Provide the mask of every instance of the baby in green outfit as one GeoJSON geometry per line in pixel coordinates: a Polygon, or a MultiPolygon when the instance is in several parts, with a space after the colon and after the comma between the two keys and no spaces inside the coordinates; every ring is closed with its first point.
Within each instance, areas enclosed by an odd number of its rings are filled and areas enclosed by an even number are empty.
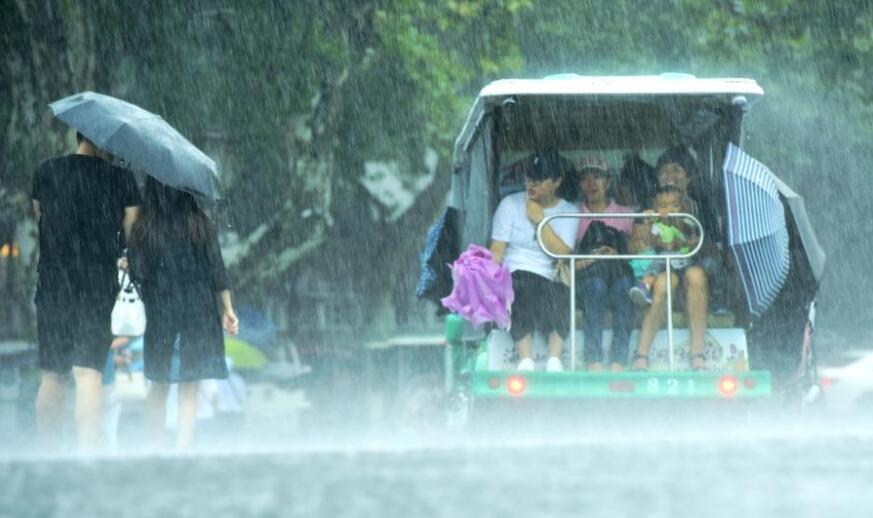
{"type": "MultiPolygon", "coordinates": [[[[648,248],[639,253],[644,254],[684,254],[689,252],[696,243],[697,235],[694,223],[667,215],[671,213],[689,213],[691,205],[687,197],[678,189],[669,186],[659,189],[655,197],[655,211],[659,216],[651,225],[651,235],[648,248]]],[[[630,289],[629,295],[636,304],[642,306],[651,304],[651,288],[658,275],[666,269],[666,261],[649,259],[637,259],[629,261],[638,280],[638,284],[630,289]]],[[[680,270],[692,263],[688,257],[683,259],[671,259],[671,269],[680,270]]]]}

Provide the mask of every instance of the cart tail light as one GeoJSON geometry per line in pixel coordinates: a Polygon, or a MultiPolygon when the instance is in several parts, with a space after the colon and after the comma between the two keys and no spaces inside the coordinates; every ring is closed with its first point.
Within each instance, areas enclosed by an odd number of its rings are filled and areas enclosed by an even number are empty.
{"type": "Polygon", "coordinates": [[[608,386],[609,391],[615,393],[631,393],[635,392],[636,386],[633,381],[611,381],[608,386]]]}
{"type": "Polygon", "coordinates": [[[719,378],[717,384],[718,390],[721,395],[726,397],[730,397],[734,396],[737,392],[739,388],[739,384],[737,379],[735,376],[727,375],[719,378]]]}
{"type": "Polygon", "coordinates": [[[507,378],[506,382],[506,386],[507,390],[511,395],[518,396],[522,394],[526,390],[527,382],[525,378],[518,375],[514,375],[507,378]]]}

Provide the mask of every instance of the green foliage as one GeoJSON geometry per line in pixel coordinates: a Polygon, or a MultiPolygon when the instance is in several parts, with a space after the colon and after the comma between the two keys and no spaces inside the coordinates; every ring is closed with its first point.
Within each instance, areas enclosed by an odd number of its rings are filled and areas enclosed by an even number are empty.
{"type": "Polygon", "coordinates": [[[873,75],[873,4],[867,1],[824,2],[796,0],[728,0],[703,2],[698,0],[582,2],[560,0],[542,3],[521,17],[523,26],[534,29],[519,34],[528,75],[569,71],[587,74],[633,74],[678,71],[704,76],[738,76],[755,78],[764,88],[767,96],[754,106],[747,120],[745,146],[804,196],[825,249],[829,252],[829,274],[824,281],[822,313],[827,320],[856,326],[868,321],[873,314],[856,306],[856,297],[845,295],[873,288],[867,283],[861,289],[853,272],[863,272],[871,250],[868,244],[850,231],[859,214],[873,209],[869,199],[869,164],[873,163],[870,147],[873,94],[868,82],[873,75]]]}
{"type": "MultiPolygon", "coordinates": [[[[407,182],[423,175],[422,158],[426,146],[437,150],[445,165],[456,133],[477,90],[492,79],[517,75],[532,77],[559,72],[590,74],[640,74],[680,71],[705,76],[748,76],[760,81],[768,95],[751,113],[747,142],[749,149],[807,195],[820,189],[817,172],[838,169],[845,183],[832,186],[832,192],[865,181],[873,92],[868,85],[873,73],[873,9],[869,1],[743,0],[539,0],[295,0],[181,2],[156,0],[135,5],[109,0],[77,2],[12,3],[0,18],[0,97],[11,100],[0,104],[0,198],[24,218],[31,167],[41,158],[60,152],[70,139],[47,113],[46,103],[73,91],[92,88],[128,99],[160,114],[221,162],[231,221],[243,237],[267,223],[236,272],[241,279],[260,279],[249,287],[254,293],[281,278],[297,262],[311,261],[328,242],[382,251],[421,233],[421,225],[357,232],[343,228],[343,221],[359,222],[367,208],[359,183],[365,160],[397,162],[407,182]],[[300,213],[310,209],[316,216],[301,225],[300,213]]],[[[825,196],[808,200],[825,229],[842,224],[851,217],[851,204],[829,207],[825,196]]],[[[858,259],[867,251],[851,243],[853,253],[841,258],[854,271],[864,271],[858,259]]],[[[402,249],[393,256],[378,256],[389,268],[405,262],[402,249]]],[[[827,245],[838,245],[837,238],[822,232],[827,245]]],[[[830,281],[850,289],[842,278],[830,281]]],[[[427,203],[442,199],[439,191],[427,203]]]]}

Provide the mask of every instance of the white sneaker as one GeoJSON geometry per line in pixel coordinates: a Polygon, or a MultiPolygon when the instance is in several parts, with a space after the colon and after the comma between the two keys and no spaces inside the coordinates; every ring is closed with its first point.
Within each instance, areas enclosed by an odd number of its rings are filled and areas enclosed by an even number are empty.
{"type": "Polygon", "coordinates": [[[564,371],[562,362],[559,357],[549,357],[547,361],[545,370],[548,372],[560,372],[564,371]]]}
{"type": "Polygon", "coordinates": [[[519,363],[517,367],[517,371],[535,371],[535,362],[530,358],[523,358],[519,363]]]}

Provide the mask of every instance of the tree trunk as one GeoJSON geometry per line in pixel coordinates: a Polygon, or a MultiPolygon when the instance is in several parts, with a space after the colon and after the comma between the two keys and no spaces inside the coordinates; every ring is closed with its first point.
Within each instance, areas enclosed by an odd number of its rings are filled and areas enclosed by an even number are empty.
{"type": "MultiPolygon", "coordinates": [[[[8,30],[0,70],[0,92],[7,103],[0,113],[0,127],[4,128],[4,138],[0,139],[0,169],[4,183],[0,188],[0,202],[9,221],[3,220],[4,234],[15,235],[16,224],[30,215],[30,184],[33,167],[42,160],[63,151],[69,141],[67,131],[58,131],[63,127],[54,122],[48,103],[83,88],[93,88],[93,77],[95,72],[94,23],[86,11],[86,2],[67,2],[48,0],[36,1],[16,0],[4,13],[8,30]],[[30,156],[35,150],[39,156],[30,156]]],[[[0,319],[13,318],[13,313],[30,307],[35,275],[35,261],[31,258],[5,258],[16,265],[6,264],[7,277],[0,289],[0,319]]],[[[0,329],[12,329],[8,322],[0,322],[0,329]]]]}

